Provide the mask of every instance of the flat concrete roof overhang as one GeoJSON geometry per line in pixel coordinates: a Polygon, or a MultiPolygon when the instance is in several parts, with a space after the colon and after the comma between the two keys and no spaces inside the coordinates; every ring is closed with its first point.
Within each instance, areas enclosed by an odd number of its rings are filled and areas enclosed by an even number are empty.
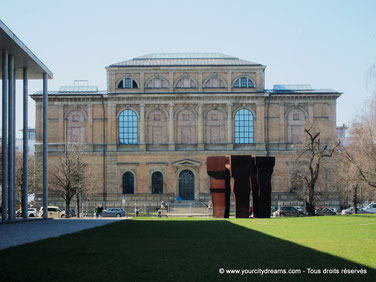
{"type": "MultiPolygon", "coordinates": [[[[28,68],[28,79],[42,79],[43,72],[47,74],[49,79],[53,79],[53,74],[19,38],[0,20],[0,50],[8,50],[10,54],[14,56],[15,66],[15,73],[16,71],[15,79],[23,79],[23,68],[28,68]]],[[[2,76],[2,70],[0,67],[0,80],[2,76]]],[[[2,65],[2,56],[0,56],[0,65],[2,65]]]]}

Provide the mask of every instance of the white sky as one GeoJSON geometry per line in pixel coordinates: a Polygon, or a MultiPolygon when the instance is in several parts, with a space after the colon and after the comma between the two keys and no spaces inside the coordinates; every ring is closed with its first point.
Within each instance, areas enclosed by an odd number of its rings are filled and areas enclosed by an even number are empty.
{"type": "MultiPolygon", "coordinates": [[[[338,0],[292,1],[219,1],[209,0],[173,1],[161,0],[117,1],[113,0],[101,1],[93,1],[0,0],[0,18],[49,68],[54,74],[54,79],[49,81],[49,90],[58,90],[60,86],[73,85],[73,80],[84,79],[102,90],[106,90],[106,79],[105,66],[145,54],[157,52],[219,52],[266,65],[266,88],[272,88],[274,84],[310,83],[314,89],[330,88],[344,93],[337,101],[337,125],[348,122],[361,110],[376,88],[375,82],[367,87],[366,82],[366,74],[371,65],[376,63],[376,1],[371,0],[353,1],[338,0]]],[[[22,129],[22,83],[17,83],[17,130],[22,129]]],[[[30,100],[30,114],[29,127],[34,127],[35,119],[35,104],[30,100]]],[[[31,93],[42,89],[42,81],[30,81],[29,89],[31,93]]]]}

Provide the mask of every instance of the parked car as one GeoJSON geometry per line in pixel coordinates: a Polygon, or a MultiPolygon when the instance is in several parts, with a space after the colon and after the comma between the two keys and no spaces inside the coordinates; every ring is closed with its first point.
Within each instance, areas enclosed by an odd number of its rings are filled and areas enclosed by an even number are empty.
{"type": "Polygon", "coordinates": [[[369,205],[364,208],[364,212],[365,211],[369,213],[376,213],[376,203],[370,203],[369,205]]]}
{"type": "Polygon", "coordinates": [[[285,206],[287,207],[282,207],[275,212],[275,216],[283,217],[286,216],[304,216],[304,212],[299,210],[292,206],[285,206]]]}
{"type": "Polygon", "coordinates": [[[304,208],[299,206],[292,206],[300,212],[303,212],[304,214],[304,208]]]}
{"type": "MultiPolygon", "coordinates": [[[[70,207],[69,212],[70,217],[75,217],[75,211],[72,207],[71,209],[70,207]]],[[[62,213],[61,217],[64,218],[66,217],[66,212],[64,208],[62,211],[62,213]]]]}
{"type": "MultiPolygon", "coordinates": [[[[343,215],[352,214],[353,212],[353,207],[350,207],[350,208],[343,210],[342,210],[341,214],[343,215]]],[[[370,213],[365,210],[365,209],[358,207],[357,209],[357,213],[360,214],[365,214],[370,213]]]]}
{"type": "MultiPolygon", "coordinates": [[[[39,212],[38,212],[37,208],[28,208],[28,217],[37,217],[39,216],[39,212]]],[[[22,210],[23,209],[20,209],[16,211],[16,216],[19,217],[23,217],[22,210]]]]}
{"type": "Polygon", "coordinates": [[[337,214],[333,209],[329,208],[325,207],[327,208],[319,208],[315,211],[316,215],[322,216],[325,215],[335,215],[337,214]]]}
{"type": "MultiPolygon", "coordinates": [[[[51,218],[60,218],[65,217],[65,212],[62,211],[59,207],[55,206],[48,206],[48,217],[51,218]]],[[[41,217],[43,217],[43,207],[41,207],[39,211],[40,218],[41,217]]]]}
{"type": "Polygon", "coordinates": [[[111,208],[103,210],[103,211],[101,215],[103,217],[122,217],[126,215],[124,210],[120,208],[111,208]]]}

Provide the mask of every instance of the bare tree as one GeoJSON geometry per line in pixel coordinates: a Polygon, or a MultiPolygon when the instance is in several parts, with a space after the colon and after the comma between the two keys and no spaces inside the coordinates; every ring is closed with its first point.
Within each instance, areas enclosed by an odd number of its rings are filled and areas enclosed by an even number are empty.
{"type": "Polygon", "coordinates": [[[86,173],[87,168],[87,164],[85,161],[85,155],[83,151],[83,146],[78,144],[70,144],[66,146],[66,151],[64,155],[60,157],[53,167],[49,172],[49,184],[53,193],[59,196],[64,199],[65,203],[65,208],[66,216],[69,217],[70,215],[69,211],[71,202],[74,196],[85,190],[87,180],[88,180],[86,173]]]}
{"type": "Polygon", "coordinates": [[[313,128],[312,126],[305,130],[307,137],[305,142],[303,145],[301,153],[297,156],[296,162],[300,162],[299,171],[293,175],[292,184],[292,190],[305,201],[306,210],[309,215],[315,215],[316,185],[320,174],[322,174],[322,168],[325,164],[326,160],[332,157],[339,144],[337,143],[333,144],[321,142],[320,136],[320,132],[314,132],[313,128]]]}
{"type": "Polygon", "coordinates": [[[344,154],[348,161],[354,165],[358,171],[360,179],[366,182],[370,186],[376,188],[376,112],[376,95],[368,106],[366,110],[354,120],[350,127],[349,146],[343,148],[344,154]]]}

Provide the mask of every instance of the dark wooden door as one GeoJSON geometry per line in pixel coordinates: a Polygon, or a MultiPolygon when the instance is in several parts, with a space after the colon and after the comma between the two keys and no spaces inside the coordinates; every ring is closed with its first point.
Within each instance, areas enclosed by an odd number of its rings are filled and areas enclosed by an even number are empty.
{"type": "Polygon", "coordinates": [[[194,175],[192,171],[188,170],[185,170],[180,173],[179,178],[179,194],[183,201],[184,200],[194,200],[194,175]]]}

